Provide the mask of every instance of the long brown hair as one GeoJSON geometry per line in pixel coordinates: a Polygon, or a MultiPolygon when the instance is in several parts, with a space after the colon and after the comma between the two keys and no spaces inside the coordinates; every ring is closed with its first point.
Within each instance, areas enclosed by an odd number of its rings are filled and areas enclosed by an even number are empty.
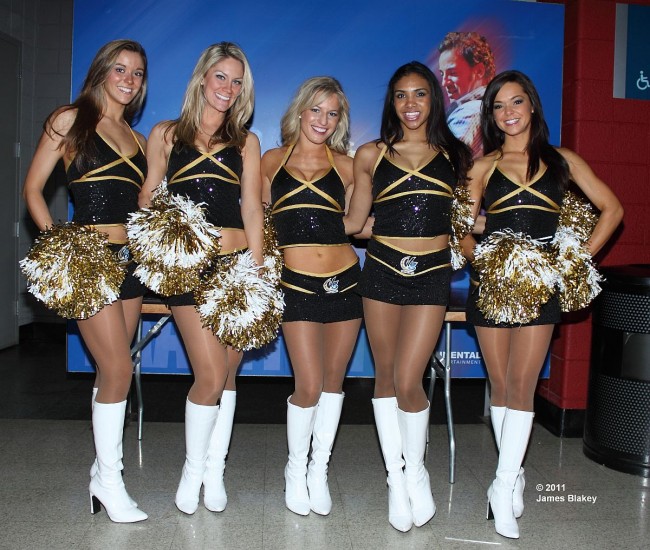
{"type": "Polygon", "coordinates": [[[522,72],[515,70],[508,70],[499,74],[490,82],[482,99],[481,112],[481,127],[483,135],[484,154],[488,154],[493,151],[500,151],[505,141],[505,134],[497,125],[494,116],[494,106],[496,95],[505,83],[518,83],[529,99],[532,109],[531,115],[529,143],[526,150],[528,154],[527,181],[532,180],[538,172],[541,162],[547,165],[547,170],[565,191],[569,184],[570,174],[568,165],[565,159],[549,142],[549,130],[544,117],[541,99],[531,79],[522,72]]]}
{"type": "MultiPolygon", "coordinates": [[[[73,124],[61,141],[59,147],[67,151],[74,152],[75,157],[74,163],[80,170],[96,153],[92,137],[97,125],[101,119],[106,100],[103,86],[115,64],[120,53],[124,50],[137,53],[142,57],[144,73],[141,88],[131,102],[125,107],[124,118],[130,124],[140,113],[146,96],[147,86],[147,59],[145,51],[141,44],[132,40],[123,39],[112,41],[102,46],[95,56],[89,68],[80,93],[73,103],[64,107],[63,110],[76,109],[77,113],[73,124]]],[[[61,111],[58,110],[49,115],[44,125],[45,132],[56,132],[52,127],[53,118],[61,111]]]]}

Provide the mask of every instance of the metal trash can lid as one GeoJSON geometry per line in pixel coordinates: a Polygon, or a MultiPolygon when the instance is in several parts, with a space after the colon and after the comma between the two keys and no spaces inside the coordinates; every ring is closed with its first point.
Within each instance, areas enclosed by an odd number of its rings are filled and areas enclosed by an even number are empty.
{"type": "Polygon", "coordinates": [[[617,288],[626,287],[636,293],[637,292],[645,293],[646,289],[650,291],[650,264],[628,264],[630,265],[609,266],[601,267],[600,270],[606,279],[602,288],[617,288]]]}

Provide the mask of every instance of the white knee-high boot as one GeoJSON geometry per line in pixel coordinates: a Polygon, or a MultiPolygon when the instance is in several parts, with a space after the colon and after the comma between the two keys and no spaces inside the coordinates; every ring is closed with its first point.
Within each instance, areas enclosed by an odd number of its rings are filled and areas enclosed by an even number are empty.
{"type": "Polygon", "coordinates": [[[293,405],[288,398],[287,403],[287,426],[288,460],[285,470],[285,503],[287,508],[297,514],[305,516],[310,513],[310,504],[306,478],[307,472],[307,463],[311,437],[314,424],[317,406],[304,408],[293,405]]]}
{"type": "Polygon", "coordinates": [[[495,530],[501,535],[510,538],[519,538],[519,530],[513,510],[513,494],[516,481],[528,444],[534,416],[534,412],[506,409],[502,429],[501,442],[496,477],[488,490],[488,520],[492,513],[495,520],[495,530]]]}
{"type": "Polygon", "coordinates": [[[397,410],[399,426],[402,439],[402,445],[405,462],[405,471],[407,490],[410,502],[414,525],[419,527],[425,524],[434,516],[436,509],[432,494],[429,475],[424,465],[424,457],[426,445],[427,433],[429,426],[429,407],[416,413],[405,412],[398,408],[397,410]]]}
{"type": "Polygon", "coordinates": [[[204,504],[207,509],[214,512],[220,512],[226,509],[227,501],[227,496],[224,483],[225,462],[228,452],[231,436],[236,405],[236,391],[224,390],[221,397],[218,416],[209,443],[205,472],[203,477],[204,495],[204,504]]]}
{"type": "Polygon", "coordinates": [[[97,473],[90,479],[89,490],[91,501],[91,513],[97,513],[104,506],[109,517],[112,521],[120,523],[128,523],[146,520],[148,516],[133,504],[125,488],[121,474],[122,452],[122,443],[126,401],[116,403],[103,403],[95,402],[92,415],[93,433],[97,458],[97,473]]]}
{"type": "Polygon", "coordinates": [[[323,392],[320,397],[316,413],[313,430],[311,460],[308,467],[307,482],[311,510],[320,515],[327,515],[331,512],[332,502],[329,491],[327,473],[331,452],[338,428],[344,398],[344,394],[329,393],[323,392]]]}
{"type": "Polygon", "coordinates": [[[175,503],[178,509],[187,514],[193,514],[198,507],[199,495],[203,480],[207,457],[208,447],[219,411],[219,406],[196,405],[187,399],[185,413],[185,425],[186,459],[182,470],[182,474],[175,498],[175,503]]]}
{"type": "MultiPolygon", "coordinates": [[[[515,483],[515,487],[513,493],[513,512],[516,518],[523,516],[524,505],[523,496],[525,485],[525,472],[523,467],[519,469],[519,474],[515,483]]],[[[500,450],[501,435],[503,420],[505,415],[506,407],[502,407],[490,406],[490,416],[496,441],[497,449],[500,450]]]]}
{"type": "Polygon", "coordinates": [[[413,524],[413,518],[407,490],[406,478],[403,470],[405,464],[402,453],[402,439],[398,422],[397,401],[395,397],[377,398],[372,399],[374,415],[380,444],[387,472],[389,523],[397,530],[403,532],[409,531],[413,524]]]}
{"type": "MultiPolygon", "coordinates": [[[[96,456],[90,468],[90,476],[91,478],[95,476],[97,472],[98,468],[98,462],[96,456]]],[[[98,388],[94,386],[92,391],[91,408],[91,412],[94,408],[97,392],[98,394],[98,388]]],[[[123,440],[121,440],[119,444],[119,455],[123,457],[123,440]]],[[[123,470],[123,463],[121,459],[118,466],[121,473],[123,470]]],[[[136,507],[138,506],[136,502],[129,496],[131,503],[136,507]]]]}

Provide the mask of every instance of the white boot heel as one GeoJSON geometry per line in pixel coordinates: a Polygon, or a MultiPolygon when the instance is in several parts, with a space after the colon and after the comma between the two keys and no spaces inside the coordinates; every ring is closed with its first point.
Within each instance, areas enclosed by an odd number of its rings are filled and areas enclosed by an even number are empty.
{"type": "Polygon", "coordinates": [[[97,457],[97,472],[90,482],[89,489],[91,504],[91,513],[98,513],[103,505],[111,521],[119,523],[129,523],[147,520],[147,514],[135,507],[126,490],[123,481],[120,468],[122,461],[122,441],[126,401],[118,403],[102,403],[96,402],[93,411],[93,433],[97,457]]]}

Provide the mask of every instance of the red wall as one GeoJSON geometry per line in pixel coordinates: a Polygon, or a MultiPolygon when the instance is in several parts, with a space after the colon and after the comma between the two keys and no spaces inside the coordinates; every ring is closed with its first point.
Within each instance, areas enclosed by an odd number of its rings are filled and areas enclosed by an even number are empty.
{"type": "MultiPolygon", "coordinates": [[[[634,263],[650,263],[650,162],[650,101],[613,98],[613,76],[616,0],[556,0],[552,3],[565,3],[565,41],[563,74],[562,145],[574,150],[587,161],[599,177],[609,184],[623,204],[625,211],[624,221],[609,245],[595,258],[600,265],[616,265],[634,263]]],[[[558,327],[552,350],[550,379],[539,384],[537,393],[561,409],[584,409],[586,405],[591,339],[591,322],[588,314],[581,314],[558,327]]],[[[627,0],[628,4],[650,5],[650,0],[627,0]]]]}

